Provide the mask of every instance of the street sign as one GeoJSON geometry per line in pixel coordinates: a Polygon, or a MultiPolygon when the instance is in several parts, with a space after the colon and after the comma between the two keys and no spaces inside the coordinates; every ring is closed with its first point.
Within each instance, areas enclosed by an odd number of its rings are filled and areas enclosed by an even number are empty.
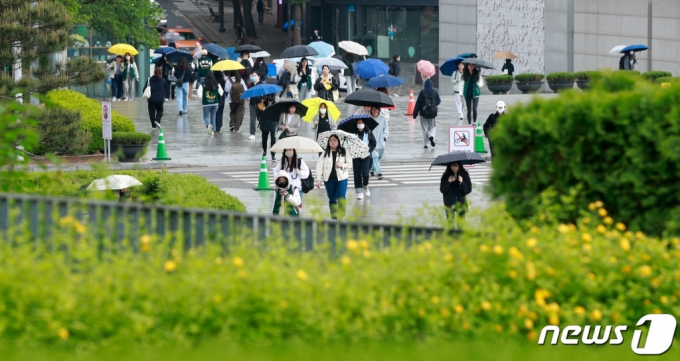
{"type": "Polygon", "coordinates": [[[467,151],[474,152],[475,148],[475,143],[474,145],[475,137],[474,135],[475,129],[472,125],[468,126],[453,126],[449,127],[449,152],[458,151],[467,151]]]}
{"type": "Polygon", "coordinates": [[[111,103],[102,103],[102,136],[104,140],[111,140],[112,132],[112,125],[111,116],[112,118],[111,109],[111,103]]]}

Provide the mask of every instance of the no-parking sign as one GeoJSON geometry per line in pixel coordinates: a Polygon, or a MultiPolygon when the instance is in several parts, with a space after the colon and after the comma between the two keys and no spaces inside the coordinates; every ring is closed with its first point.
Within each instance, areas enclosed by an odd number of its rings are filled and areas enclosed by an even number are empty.
{"type": "Polygon", "coordinates": [[[475,127],[471,126],[453,126],[449,127],[449,152],[458,151],[467,151],[474,152],[475,148],[475,127]]]}

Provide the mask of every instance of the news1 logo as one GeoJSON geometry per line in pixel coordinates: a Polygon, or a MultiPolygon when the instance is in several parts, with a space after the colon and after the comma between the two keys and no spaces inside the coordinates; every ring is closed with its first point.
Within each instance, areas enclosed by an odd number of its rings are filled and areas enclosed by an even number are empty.
{"type": "MultiPolygon", "coordinates": [[[[615,345],[621,345],[624,341],[623,333],[629,328],[625,325],[613,326],[604,326],[604,332],[601,325],[593,326],[588,325],[583,327],[575,325],[565,326],[561,331],[559,326],[547,326],[542,329],[538,341],[538,345],[544,345],[549,332],[553,332],[550,344],[557,345],[558,341],[565,345],[578,345],[580,341],[585,345],[602,345],[606,344],[615,345]]],[[[644,316],[637,321],[636,328],[649,322],[649,330],[647,334],[645,345],[641,345],[642,330],[636,329],[634,332],[631,347],[632,351],[638,355],[661,355],[668,351],[672,345],[676,329],[677,322],[674,316],[667,314],[650,314],[644,316]]]]}

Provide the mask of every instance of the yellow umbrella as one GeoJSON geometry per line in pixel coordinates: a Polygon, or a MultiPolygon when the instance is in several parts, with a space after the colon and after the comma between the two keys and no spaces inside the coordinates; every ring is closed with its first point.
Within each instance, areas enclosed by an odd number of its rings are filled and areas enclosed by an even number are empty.
{"type": "Polygon", "coordinates": [[[245,69],[243,65],[236,61],[230,60],[224,60],[216,63],[211,67],[211,71],[228,71],[245,69]]]}
{"type": "Polygon", "coordinates": [[[328,110],[328,114],[333,120],[338,121],[341,113],[337,107],[333,102],[322,99],[318,97],[314,97],[316,98],[306,99],[301,103],[309,108],[306,114],[303,118],[306,122],[311,122],[318,113],[319,108],[321,104],[325,104],[328,110]]]}
{"type": "Polygon", "coordinates": [[[108,49],[108,52],[113,54],[120,55],[125,55],[126,53],[130,53],[130,55],[134,56],[138,54],[139,52],[132,46],[128,44],[115,44],[108,49]]]}

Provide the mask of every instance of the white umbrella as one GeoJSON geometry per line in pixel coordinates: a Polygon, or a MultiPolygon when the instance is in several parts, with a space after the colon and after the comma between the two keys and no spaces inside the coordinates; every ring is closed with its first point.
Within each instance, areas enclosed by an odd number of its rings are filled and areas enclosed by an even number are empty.
{"type": "Polygon", "coordinates": [[[285,149],[295,149],[298,154],[308,153],[309,154],[320,153],[324,151],[320,146],[320,145],[310,138],[295,136],[293,137],[288,137],[278,141],[276,143],[271,149],[270,151],[276,153],[283,153],[285,149]]]}
{"type": "Polygon", "coordinates": [[[258,51],[260,52],[251,53],[250,56],[252,58],[258,58],[262,57],[263,58],[267,58],[271,56],[271,54],[266,51],[258,51]]]}
{"type": "Polygon", "coordinates": [[[351,41],[342,41],[338,43],[338,47],[350,53],[362,56],[368,56],[368,52],[366,48],[362,45],[358,43],[351,41]]]}
{"type": "Polygon", "coordinates": [[[105,178],[99,179],[94,180],[87,188],[87,190],[118,190],[125,189],[130,187],[143,185],[142,183],[134,177],[126,175],[112,175],[105,178]]]}
{"type": "Polygon", "coordinates": [[[323,66],[327,65],[329,66],[331,71],[338,70],[343,70],[348,68],[347,65],[338,59],[334,58],[330,57],[332,58],[323,58],[319,60],[318,59],[314,65],[314,67],[315,67],[319,69],[323,68],[323,66]]]}
{"type": "Polygon", "coordinates": [[[622,45],[616,46],[609,51],[610,54],[613,55],[620,55],[621,50],[628,46],[623,44],[622,45]]]}

